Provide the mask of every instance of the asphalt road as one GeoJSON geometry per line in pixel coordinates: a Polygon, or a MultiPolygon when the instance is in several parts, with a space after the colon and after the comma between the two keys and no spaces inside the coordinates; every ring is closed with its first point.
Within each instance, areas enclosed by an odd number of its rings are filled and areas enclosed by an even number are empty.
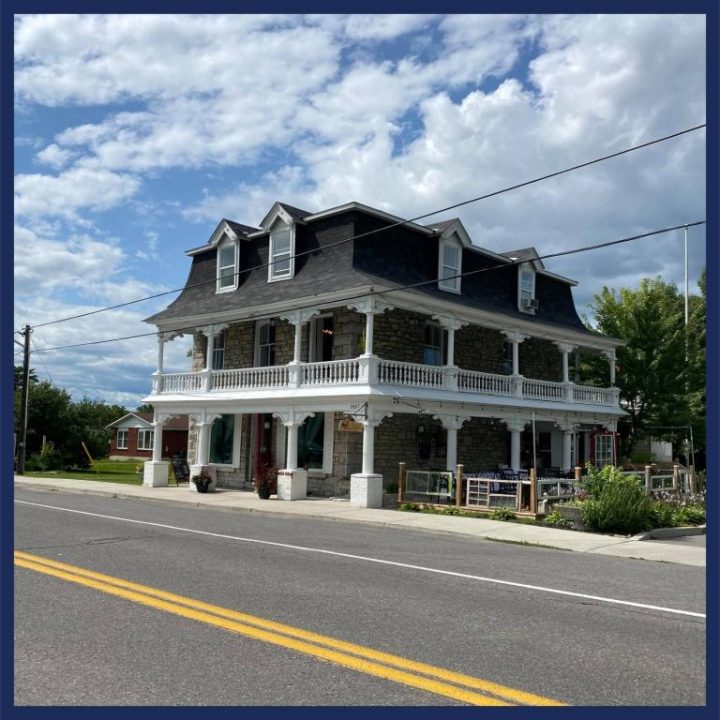
{"type": "MultiPolygon", "coordinates": [[[[268,516],[151,502],[15,488],[16,551],[89,570],[325,636],[386,653],[572,705],[701,705],[705,703],[705,619],[694,614],[705,614],[704,568],[575,553],[407,530],[310,519],[268,516]]],[[[228,628],[170,611],[80,584],[71,576],[57,577],[38,567],[15,567],[15,704],[28,705],[454,705],[466,701],[438,690],[443,683],[418,687],[398,676],[378,676],[228,628]]]]}

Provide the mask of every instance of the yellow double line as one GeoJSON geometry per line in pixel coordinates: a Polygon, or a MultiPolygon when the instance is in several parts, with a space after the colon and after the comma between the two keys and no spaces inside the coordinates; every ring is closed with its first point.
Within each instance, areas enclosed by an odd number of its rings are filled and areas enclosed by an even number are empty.
{"type": "Polygon", "coordinates": [[[539,706],[562,706],[561,702],[478,678],[404,658],[262,618],[70,565],[20,551],[15,551],[14,560],[17,566],[59,578],[128,600],[298,652],[367,674],[446,697],[467,704],[489,706],[504,706],[521,704],[539,706]]]}

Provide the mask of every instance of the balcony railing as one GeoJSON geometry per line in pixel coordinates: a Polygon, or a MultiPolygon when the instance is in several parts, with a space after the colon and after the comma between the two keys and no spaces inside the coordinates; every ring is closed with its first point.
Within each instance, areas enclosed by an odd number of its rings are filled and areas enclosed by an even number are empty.
{"type": "Polygon", "coordinates": [[[281,391],[286,389],[320,387],[333,388],[356,385],[376,385],[491,396],[616,407],[619,400],[618,389],[593,387],[513,376],[387,360],[373,356],[327,362],[291,364],[280,366],[197,371],[193,373],[169,373],[154,376],[153,394],[188,394],[260,391],[281,391]]]}

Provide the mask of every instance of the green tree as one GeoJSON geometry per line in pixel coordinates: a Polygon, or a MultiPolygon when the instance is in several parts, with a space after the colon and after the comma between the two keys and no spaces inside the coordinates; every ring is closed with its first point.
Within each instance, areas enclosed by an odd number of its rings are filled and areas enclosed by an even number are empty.
{"type": "MultiPolygon", "coordinates": [[[[14,391],[18,390],[22,387],[23,375],[23,365],[15,365],[14,368],[14,391]]],[[[36,372],[33,368],[29,368],[29,385],[39,382],[36,373],[36,372]]]]}
{"type": "MultiPolygon", "coordinates": [[[[591,305],[596,321],[596,329],[603,333],[623,340],[625,344],[617,349],[617,368],[616,381],[622,405],[629,415],[620,425],[623,444],[622,454],[629,454],[638,438],[648,434],[649,428],[688,425],[704,414],[704,405],[699,398],[704,397],[704,298],[691,297],[692,321],[686,329],[684,321],[684,301],[676,286],[657,279],[643,279],[638,289],[609,290],[606,286],[591,305]],[[688,342],[686,361],[686,337],[688,342]]],[[[594,359],[587,362],[584,368],[585,373],[603,385],[607,380],[607,364],[594,359]]]]}
{"type": "Polygon", "coordinates": [[[145,403],[140,405],[136,408],[135,412],[141,412],[152,413],[154,412],[154,408],[152,404],[148,403],[145,403]]]}

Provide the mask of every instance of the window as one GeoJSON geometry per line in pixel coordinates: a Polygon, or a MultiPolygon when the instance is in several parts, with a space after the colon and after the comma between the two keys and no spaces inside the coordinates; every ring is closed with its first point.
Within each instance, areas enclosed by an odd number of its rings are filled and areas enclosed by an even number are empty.
{"type": "Polygon", "coordinates": [[[309,347],[310,347],[310,362],[316,362],[331,361],[333,358],[333,339],[334,335],[333,320],[332,316],[323,317],[317,318],[312,322],[309,347]]]}
{"type": "Polygon", "coordinates": [[[235,289],[237,286],[237,252],[238,246],[231,240],[227,239],[218,246],[217,255],[217,283],[216,292],[223,292],[235,289]]]}
{"type": "Polygon", "coordinates": [[[595,453],[594,464],[596,468],[601,468],[607,465],[612,465],[614,460],[614,438],[612,434],[599,434],[594,437],[595,443],[595,453]]]}
{"type": "Polygon", "coordinates": [[[439,277],[438,288],[460,294],[461,280],[459,276],[461,272],[462,248],[460,244],[452,240],[440,240],[440,247],[439,270],[439,277]]]}
{"type": "Polygon", "coordinates": [[[292,277],[294,269],[293,248],[293,228],[279,221],[275,223],[270,235],[269,249],[269,281],[278,280],[292,277]]]}
{"type": "Polygon", "coordinates": [[[267,367],[275,364],[275,326],[273,321],[263,321],[258,324],[256,329],[257,339],[257,347],[256,366],[261,367],[267,367]]]}
{"type": "Polygon", "coordinates": [[[117,429],[117,441],[116,445],[117,449],[128,449],[128,429],[117,429]]]}
{"type": "Polygon", "coordinates": [[[317,413],[312,417],[308,417],[303,424],[298,429],[298,448],[297,463],[299,468],[305,468],[322,469],[324,456],[324,433],[325,417],[324,413],[317,413]]]}
{"type": "Polygon", "coordinates": [[[212,360],[212,364],[211,366],[213,370],[224,369],[225,333],[221,332],[214,336],[212,360]]]}
{"type": "Polygon", "coordinates": [[[142,429],[138,431],[138,439],[137,446],[138,450],[152,450],[154,442],[154,431],[152,430],[142,429]]]}
{"type": "Polygon", "coordinates": [[[535,296],[535,273],[533,269],[526,267],[520,267],[518,277],[518,293],[519,309],[524,312],[532,313],[536,310],[538,305],[535,296]]]}
{"type": "Polygon", "coordinates": [[[235,426],[235,416],[231,414],[226,414],[215,420],[212,426],[210,436],[209,461],[212,464],[225,465],[233,465],[233,461],[235,456],[234,452],[235,426]]]}
{"type": "Polygon", "coordinates": [[[440,366],[446,362],[446,333],[438,324],[429,322],[425,324],[424,337],[423,360],[424,365],[440,366]]]}

